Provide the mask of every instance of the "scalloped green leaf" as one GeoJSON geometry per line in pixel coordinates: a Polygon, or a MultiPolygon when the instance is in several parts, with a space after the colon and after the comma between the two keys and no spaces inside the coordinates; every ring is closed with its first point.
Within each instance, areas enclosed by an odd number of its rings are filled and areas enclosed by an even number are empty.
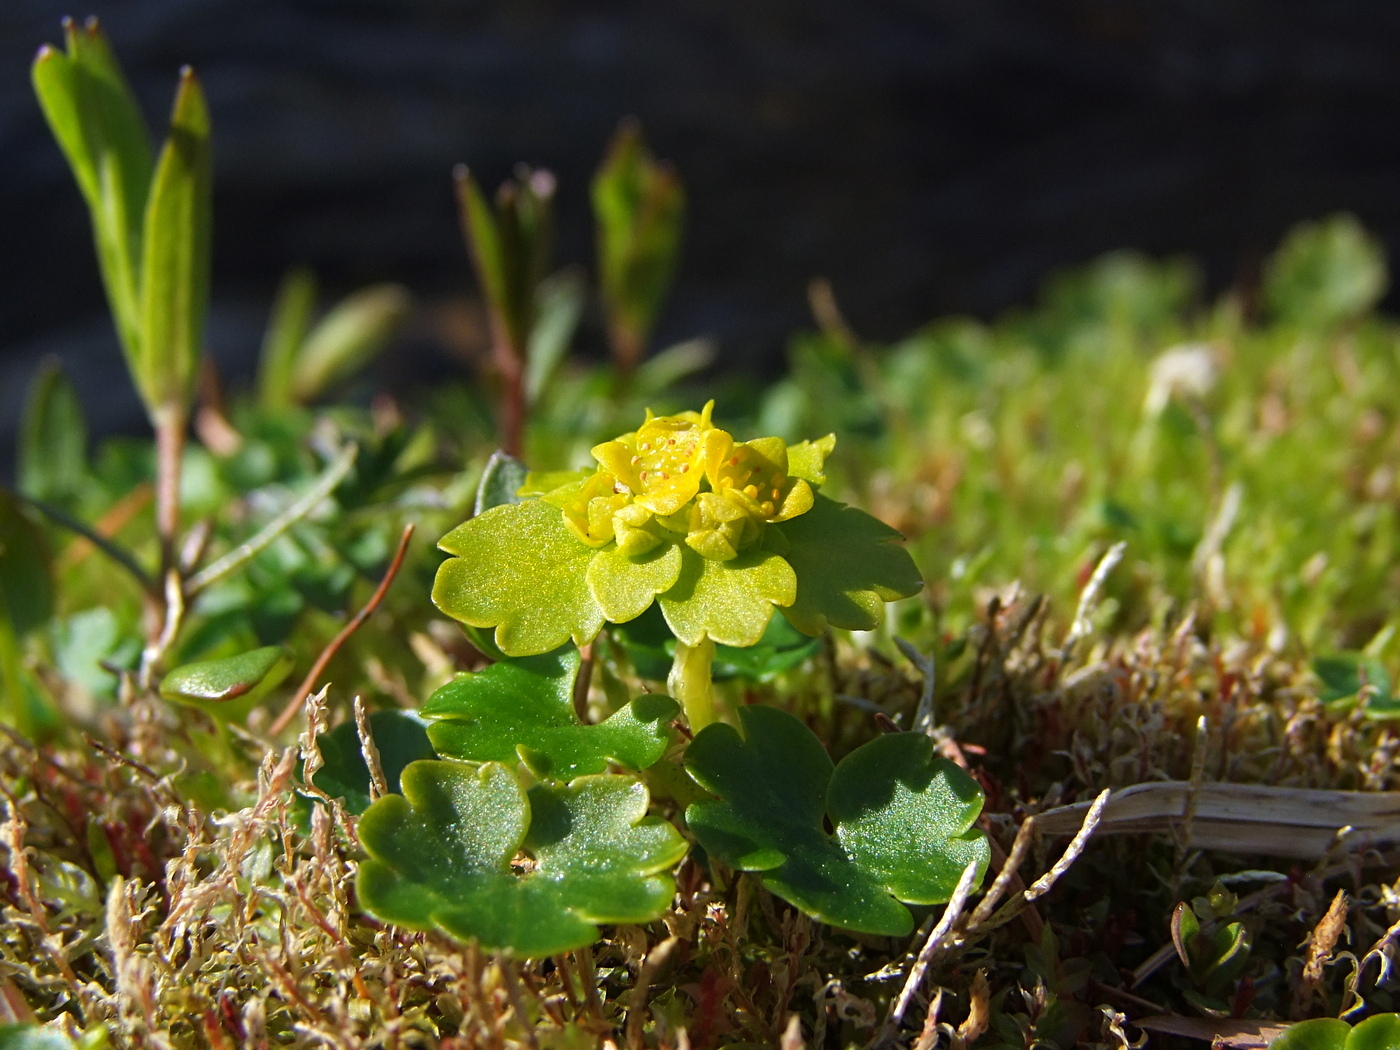
{"type": "Polygon", "coordinates": [[[688,548],[683,548],[680,573],[675,585],[658,598],[665,619],[675,636],[688,645],[698,645],[706,636],[718,643],[739,647],[752,646],[762,638],[775,605],[790,605],[798,593],[798,581],[788,561],[768,551],[747,551],[725,562],[704,558],[688,548]]]}
{"type": "Polygon", "coordinates": [[[913,595],[923,587],[923,580],[910,554],[895,542],[902,538],[898,532],[866,513],[818,494],[811,510],[778,526],[788,545],[784,556],[797,575],[797,596],[784,611],[790,623],[811,636],[823,633],[828,626],[854,630],[871,630],[881,622],[882,603],[913,595]]]}
{"type": "Polygon", "coordinates": [[[232,657],[200,661],[183,665],[169,672],[161,681],[160,693],[163,698],[193,706],[226,720],[241,720],[273,689],[289,675],[294,665],[294,655],[283,646],[266,646],[232,657]]]}
{"type": "Polygon", "coordinates": [[[604,612],[586,582],[588,566],[596,552],[570,534],[558,509],[531,498],[521,503],[496,506],[456,527],[439,541],[439,548],[455,556],[439,566],[432,593],[433,602],[447,615],[477,628],[495,628],[494,643],[509,657],[533,656],[549,652],[572,640],[580,646],[592,640],[604,622],[604,612]]]}
{"type": "Polygon", "coordinates": [[[1346,1050],[1393,1050],[1400,1045],[1400,1016],[1395,1013],[1385,1013],[1372,1016],[1356,1024],[1348,1035],[1345,1045],[1346,1050]]]}
{"type": "Polygon", "coordinates": [[[678,581],[683,564],[682,549],[678,544],[665,544],[639,557],[631,557],[615,546],[598,551],[589,566],[587,573],[589,586],[609,622],[622,623],[635,619],[647,610],[658,595],[671,589],[678,581]]]}
{"type": "Polygon", "coordinates": [[[956,765],[933,757],[931,740],[919,733],[886,734],[854,751],[835,769],[817,737],[798,719],[779,709],[751,705],[740,710],[744,736],[727,724],[713,723],[699,733],[686,751],[685,767],[695,781],[719,798],[690,804],[685,819],[701,844],[714,857],[737,869],[761,872],[764,886],[819,921],[874,935],[904,936],[913,930],[913,917],[903,903],[932,904],[947,902],[968,862],[977,862],[980,879],[990,858],[986,836],[972,827],[982,807],[981,789],[956,765]],[[835,834],[825,832],[823,817],[830,818],[835,834]]]}
{"type": "Polygon", "coordinates": [[[1278,1037],[1269,1044],[1269,1050],[1343,1050],[1347,1045],[1348,1037],[1352,1030],[1346,1022],[1335,1018],[1320,1018],[1291,1025],[1278,1037]]]}
{"type": "MultiPolygon", "coordinates": [[[[353,720],[343,723],[319,738],[318,742],[324,765],[314,773],[314,785],[331,798],[342,798],[349,813],[363,813],[371,803],[370,790],[371,776],[363,755],[357,726],[353,720]]],[[[370,728],[389,790],[398,794],[403,771],[411,762],[436,757],[424,720],[417,714],[400,710],[380,710],[369,714],[370,728]]]]}
{"type": "Polygon", "coordinates": [[[832,433],[814,441],[808,440],[787,447],[789,476],[806,479],[814,488],[825,484],[826,478],[824,471],[825,460],[833,452],[836,442],[836,435],[832,433]]]}
{"type": "Polygon", "coordinates": [[[389,795],[375,802],[359,820],[359,835],[370,856],[361,866],[356,889],[362,905],[381,920],[416,929],[438,928],[459,939],[477,938],[485,949],[509,949],[528,957],[545,956],[585,946],[598,938],[597,923],[643,923],[653,920],[670,904],[675,882],[666,871],[686,853],[686,843],[668,822],[646,816],[649,798],[646,788],[632,777],[609,775],[582,777],[565,786],[538,785],[527,794],[513,772],[494,762],[478,767],[457,762],[424,761],[411,764],[402,775],[403,796],[389,795]],[[534,870],[521,876],[510,863],[522,847],[535,860],[534,870]]]}
{"type": "Polygon", "coordinates": [[[574,713],[572,695],[580,664],[579,651],[571,647],[554,653],[496,663],[479,672],[462,674],[436,691],[420,711],[424,717],[435,720],[427,732],[433,746],[442,755],[476,762],[495,761],[508,764],[520,759],[540,778],[568,779],[606,771],[611,763],[641,770],[661,759],[673,737],[669,725],[680,709],[671,698],[658,695],[638,697],[600,725],[580,724],[574,713]]]}

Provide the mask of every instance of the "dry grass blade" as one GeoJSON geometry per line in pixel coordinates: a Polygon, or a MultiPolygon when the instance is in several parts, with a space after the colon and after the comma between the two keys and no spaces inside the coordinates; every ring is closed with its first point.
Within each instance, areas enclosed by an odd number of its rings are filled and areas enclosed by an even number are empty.
{"type": "MultiPolygon", "coordinates": [[[[1355,792],[1278,787],[1250,784],[1205,783],[1196,790],[1186,847],[1306,859],[1323,858],[1336,844],[1340,831],[1359,845],[1376,846],[1400,841],[1400,792],[1355,792]]],[[[1188,780],[1136,785],[1112,793],[1100,829],[1103,834],[1153,833],[1184,834],[1194,791],[1188,780]]],[[[1077,803],[1052,810],[1037,816],[1038,826],[1049,835],[1066,834],[1079,824],[1089,804],[1077,803]]]]}
{"type": "Polygon", "coordinates": [[[1286,1029],[1287,1025],[1280,1023],[1259,1022],[1209,1018],[1191,1018],[1173,1014],[1151,1016],[1135,1021],[1135,1025],[1148,1031],[1191,1038],[1209,1042],[1214,1046],[1234,1048],[1238,1050],[1261,1050],[1266,1047],[1286,1029]]]}
{"type": "Polygon", "coordinates": [[[977,865],[975,861],[967,865],[939,921],[929,934],[878,1036],[870,1045],[875,1048],[888,1045],[902,1024],[904,1016],[922,984],[928,969],[939,952],[945,945],[975,885],[977,874],[977,865]]]}

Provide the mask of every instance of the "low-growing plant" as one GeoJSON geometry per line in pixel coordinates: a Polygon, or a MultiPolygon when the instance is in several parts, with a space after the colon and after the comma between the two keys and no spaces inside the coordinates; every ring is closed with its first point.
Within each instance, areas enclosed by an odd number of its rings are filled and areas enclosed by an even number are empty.
{"type": "Polygon", "coordinates": [[[1391,1046],[1400,894],[1392,831],[1395,752],[1400,329],[1373,311],[1387,281],[1381,249],[1346,217],[1299,228],[1263,269],[1262,288],[1204,303],[1188,265],[1118,254],[1051,283],[1040,306],[992,322],[942,321],[884,348],[852,331],[825,281],[811,288],[817,331],[794,336],[788,376],[768,388],[743,377],[702,377],[703,340],[647,354],[675,270],[684,200],[679,181],[625,121],[593,183],[601,327],[614,359],[601,367],[569,359],[588,291],[580,272],[548,272],[553,178],[526,168],[492,202],[461,174],[463,224],[493,336],[497,384],[444,384],[428,396],[337,401],[412,309],[395,284],[356,291],[319,316],[314,279],[295,269],[277,292],[252,390],[224,389],[200,348],[206,284],[209,122],[193,74],[183,73],[169,140],[155,152],[110,48],[91,22],[35,61],[36,89],[88,207],[119,342],[156,434],[90,443],[77,392],[53,363],[37,373],[23,416],[13,490],[0,490],[0,1048],[138,1046],[719,1047],[1131,1046],[1152,1039],[1260,1043],[1294,1019],[1276,1045],[1391,1046]],[[1301,811],[1234,805],[1277,786],[1301,811]]]}

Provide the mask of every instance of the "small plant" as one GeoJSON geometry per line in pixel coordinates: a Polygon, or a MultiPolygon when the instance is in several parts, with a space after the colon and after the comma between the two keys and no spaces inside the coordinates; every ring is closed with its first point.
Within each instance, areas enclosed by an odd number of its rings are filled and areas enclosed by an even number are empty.
{"type": "Polygon", "coordinates": [[[491,508],[443,536],[438,545],[453,556],[438,571],[432,598],[441,610],[476,629],[494,629],[494,645],[509,658],[542,654],[569,642],[589,644],[605,623],[627,623],[657,603],[677,643],[668,686],[696,732],[718,717],[711,675],[716,643],[745,648],[760,642],[776,606],[797,630],[816,636],[830,626],[860,631],[877,627],[883,603],[917,593],[923,582],[893,528],[818,493],[834,437],[790,446],[776,437],[739,442],[711,421],[712,402],[702,412],[647,418],[638,430],[593,448],[598,468],[571,476],[534,479],[528,499],[491,508]]]}
{"type": "Polygon", "coordinates": [[[682,710],[670,697],[636,697],[599,724],[589,724],[575,713],[581,647],[592,643],[604,625],[635,621],[656,602],[676,640],[670,683],[695,737],[684,753],[684,770],[717,799],[692,802],[686,822],[713,861],[760,873],[764,885],[816,919],[868,933],[907,935],[914,921],[903,903],[946,902],[965,869],[985,870],[989,850],[983,833],[969,829],[981,811],[982,793],[961,769],[933,755],[929,737],[906,733],[871,741],[834,766],[818,738],[790,714],[763,706],[721,713],[710,676],[716,644],[750,647],[761,641],[776,605],[799,630],[816,635],[830,625],[869,630],[878,624],[882,602],[916,593],[922,581],[890,528],[816,493],[832,439],[789,447],[778,438],[740,442],[712,423],[712,402],[702,412],[647,418],[640,429],[593,449],[598,468],[563,479],[526,479],[522,489],[540,494],[507,503],[502,479],[520,474],[502,461],[484,477],[477,515],[442,538],[450,557],[438,571],[432,597],[439,607],[467,625],[500,661],[443,685],[420,711],[440,760],[411,763],[403,773],[405,798],[389,796],[368,807],[360,834],[373,859],[360,874],[360,899],[381,919],[443,931],[530,956],[581,947],[596,937],[596,922],[645,922],[664,910],[673,888],[663,873],[687,848],[671,826],[646,817],[648,792],[633,774],[663,761],[675,738],[669,724],[682,710]],[[510,768],[518,762],[541,782],[529,789],[510,768]],[[530,859],[521,871],[509,863],[522,848],[530,859]]]}

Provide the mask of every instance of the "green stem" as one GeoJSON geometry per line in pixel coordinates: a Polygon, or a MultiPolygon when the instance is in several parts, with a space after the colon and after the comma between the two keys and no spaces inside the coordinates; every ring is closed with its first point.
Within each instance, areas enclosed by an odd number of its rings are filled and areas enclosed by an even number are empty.
{"type": "Polygon", "coordinates": [[[696,733],[718,719],[716,698],[711,677],[711,669],[715,651],[715,642],[706,636],[694,647],[677,639],[673,666],[668,677],[668,688],[671,695],[684,709],[692,733],[696,733]]]}
{"type": "Polygon", "coordinates": [[[6,608],[0,602],[0,685],[3,689],[10,722],[19,733],[27,738],[32,739],[35,729],[25,689],[20,648],[6,608]]]}
{"type": "Polygon", "coordinates": [[[320,478],[304,496],[277,516],[253,537],[189,579],[185,589],[186,596],[191,597],[245,564],[273,542],[282,534],[317,508],[346,477],[354,463],[358,448],[353,444],[346,445],[320,478]]]}

